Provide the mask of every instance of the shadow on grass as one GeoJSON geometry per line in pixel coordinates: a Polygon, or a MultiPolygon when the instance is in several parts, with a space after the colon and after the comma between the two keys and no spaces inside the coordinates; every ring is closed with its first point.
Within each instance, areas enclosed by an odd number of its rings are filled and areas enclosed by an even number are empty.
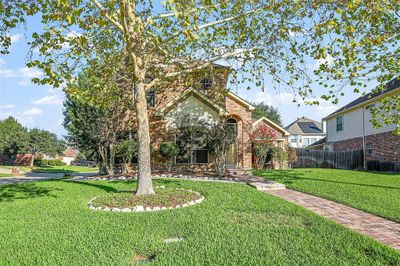
{"type": "Polygon", "coordinates": [[[75,184],[92,187],[103,190],[107,192],[121,192],[120,190],[116,189],[115,188],[111,186],[103,185],[96,183],[83,181],[67,180],[62,180],[62,182],[74,183],[75,184]]]}
{"type": "Polygon", "coordinates": [[[57,197],[50,192],[57,191],[62,191],[62,189],[47,187],[42,187],[38,186],[34,183],[23,183],[19,184],[13,184],[0,186],[0,202],[11,202],[15,200],[26,199],[48,196],[53,197],[57,197]]]}
{"type": "Polygon", "coordinates": [[[38,169],[32,170],[32,173],[75,173],[76,171],[64,169],[54,169],[50,167],[46,168],[48,167],[41,167],[38,169]]]}
{"type": "MultiPolygon", "coordinates": [[[[112,181],[115,182],[133,185],[131,190],[120,190],[115,188],[111,186],[100,184],[96,182],[92,182],[72,180],[65,179],[60,181],[65,182],[72,183],[76,184],[95,188],[103,190],[107,192],[119,193],[136,191],[136,185],[137,181],[135,180],[116,181],[112,181]]],[[[158,178],[157,183],[153,183],[154,186],[158,186],[172,184],[180,186],[180,182],[179,181],[171,180],[163,180],[159,179],[158,178]]]]}
{"type": "MultiPolygon", "coordinates": [[[[255,171],[254,174],[267,179],[270,178],[279,181],[283,182],[288,185],[295,183],[295,181],[303,180],[310,181],[315,181],[323,183],[328,183],[341,184],[358,186],[365,187],[379,188],[388,189],[400,190],[400,187],[376,185],[361,183],[341,181],[330,180],[317,178],[313,178],[305,177],[307,173],[311,173],[313,171],[302,171],[301,173],[288,170],[279,170],[275,171],[270,171],[266,172],[262,171],[255,171]]],[[[381,174],[378,172],[366,172],[364,173],[381,174]]],[[[392,173],[383,173],[386,175],[397,175],[392,173]]],[[[358,170],[357,173],[361,173],[358,170]]]]}

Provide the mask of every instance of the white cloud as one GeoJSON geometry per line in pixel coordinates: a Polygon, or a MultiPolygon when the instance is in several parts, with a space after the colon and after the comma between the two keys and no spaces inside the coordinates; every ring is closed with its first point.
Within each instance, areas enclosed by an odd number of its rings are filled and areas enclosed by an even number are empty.
{"type": "Polygon", "coordinates": [[[333,104],[329,102],[323,101],[324,102],[320,102],[320,103],[316,108],[316,109],[321,116],[324,117],[332,113],[338,109],[338,106],[333,104]]]}
{"type": "Polygon", "coordinates": [[[273,93],[258,91],[255,95],[254,99],[252,99],[252,101],[257,102],[262,102],[268,105],[278,107],[279,105],[293,103],[294,99],[297,102],[304,102],[299,98],[301,97],[296,96],[291,93],[287,92],[277,93],[273,93]]]}
{"type": "Polygon", "coordinates": [[[62,105],[62,99],[61,99],[56,95],[51,95],[49,96],[45,96],[39,99],[35,100],[32,101],[33,104],[42,105],[62,105]]]}
{"type": "Polygon", "coordinates": [[[320,65],[324,64],[330,66],[334,63],[334,58],[330,55],[328,54],[325,58],[321,58],[317,60],[316,61],[316,65],[315,63],[314,69],[318,69],[320,66],[320,65]]]}
{"type": "Polygon", "coordinates": [[[13,44],[19,41],[22,37],[22,35],[20,34],[13,34],[15,35],[11,35],[10,39],[11,37],[11,43],[13,44]]]}
{"type": "Polygon", "coordinates": [[[35,125],[35,118],[43,114],[43,110],[38,108],[30,108],[20,112],[13,112],[12,113],[11,108],[4,112],[0,110],[0,119],[4,119],[10,116],[12,116],[18,120],[22,125],[27,126],[31,126],[35,125]]]}
{"type": "Polygon", "coordinates": [[[3,105],[0,105],[0,109],[14,109],[16,106],[13,104],[7,104],[3,105]]]}
{"type": "Polygon", "coordinates": [[[300,31],[297,31],[289,30],[289,36],[292,37],[300,37],[304,35],[304,33],[300,31]]]}
{"type": "Polygon", "coordinates": [[[42,109],[41,109],[34,107],[35,108],[31,108],[24,111],[20,113],[21,115],[30,116],[34,116],[41,115],[43,113],[42,109]]]}
{"type": "Polygon", "coordinates": [[[9,69],[2,67],[6,64],[4,59],[0,59],[0,77],[5,78],[17,78],[21,79],[16,83],[21,86],[25,86],[31,84],[31,79],[33,78],[37,78],[42,77],[43,73],[42,71],[35,68],[31,68],[25,67],[18,69],[9,69]]]}

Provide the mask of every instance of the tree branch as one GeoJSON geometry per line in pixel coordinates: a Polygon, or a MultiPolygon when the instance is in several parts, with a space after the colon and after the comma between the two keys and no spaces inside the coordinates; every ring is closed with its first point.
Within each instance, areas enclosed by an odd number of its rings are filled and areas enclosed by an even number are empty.
{"type": "Polygon", "coordinates": [[[122,31],[124,30],[121,24],[116,20],[109,15],[107,11],[101,4],[101,3],[96,0],[91,0],[94,5],[97,6],[100,11],[104,11],[105,13],[105,18],[111,22],[113,24],[120,30],[122,31]]]}

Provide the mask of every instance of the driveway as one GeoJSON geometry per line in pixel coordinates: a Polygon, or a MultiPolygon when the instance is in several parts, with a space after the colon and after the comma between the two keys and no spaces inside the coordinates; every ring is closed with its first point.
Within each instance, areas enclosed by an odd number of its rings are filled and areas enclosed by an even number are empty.
{"type": "MultiPolygon", "coordinates": [[[[11,184],[36,181],[44,180],[59,179],[63,177],[63,173],[34,173],[30,172],[20,176],[12,177],[0,178],[0,185],[4,185],[11,184]]],[[[98,173],[92,173],[94,172],[88,173],[81,172],[79,173],[72,173],[73,178],[74,177],[85,177],[95,175],[98,173]]]]}

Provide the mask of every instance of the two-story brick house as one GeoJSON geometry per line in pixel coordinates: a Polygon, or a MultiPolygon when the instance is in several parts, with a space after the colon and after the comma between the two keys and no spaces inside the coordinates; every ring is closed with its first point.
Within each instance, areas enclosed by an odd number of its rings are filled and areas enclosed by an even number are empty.
{"type": "Polygon", "coordinates": [[[400,94],[400,79],[395,79],[387,83],[386,87],[383,91],[373,92],[360,97],[322,119],[326,124],[326,138],[325,142],[321,144],[325,150],[338,151],[364,150],[364,157],[365,167],[371,170],[400,170],[400,136],[392,133],[399,125],[385,125],[380,128],[375,128],[370,121],[372,117],[370,108],[379,105],[379,102],[383,97],[400,94]]]}
{"type": "MultiPolygon", "coordinates": [[[[251,169],[253,164],[252,159],[252,143],[250,139],[250,134],[253,126],[252,113],[254,107],[249,103],[235,94],[228,90],[227,85],[230,68],[222,66],[215,66],[213,76],[199,73],[190,78],[178,79],[167,88],[148,92],[148,102],[150,129],[150,135],[153,148],[157,151],[161,142],[168,141],[174,141],[180,146],[181,140],[174,121],[183,114],[189,114],[203,120],[219,121],[223,120],[236,126],[237,140],[230,148],[226,157],[226,164],[228,168],[242,169],[244,170],[251,169]]],[[[212,159],[206,147],[202,147],[193,151],[189,156],[182,157],[178,156],[173,167],[174,170],[212,170],[213,166],[212,159]]],[[[288,132],[266,118],[257,121],[257,123],[265,123],[277,132],[275,142],[283,147],[287,144],[288,132]]],[[[152,164],[154,169],[162,169],[165,160],[155,151],[152,164]]]]}

